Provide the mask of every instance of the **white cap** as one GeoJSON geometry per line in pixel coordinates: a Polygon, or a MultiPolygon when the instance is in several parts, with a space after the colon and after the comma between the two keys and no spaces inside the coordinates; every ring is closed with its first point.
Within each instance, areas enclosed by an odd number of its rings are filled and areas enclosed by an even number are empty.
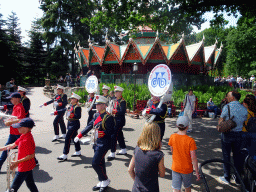
{"type": "Polygon", "coordinates": [[[95,91],[90,90],[89,89],[88,94],[93,94],[91,93],[95,94],[95,91]]]}
{"type": "Polygon", "coordinates": [[[81,98],[81,97],[73,92],[72,93],[72,94],[70,98],[74,98],[80,100],[81,98]]]}
{"type": "Polygon", "coordinates": [[[177,126],[182,125],[185,127],[187,127],[189,124],[189,118],[186,116],[179,116],[176,123],[177,126]]]}
{"type": "Polygon", "coordinates": [[[28,90],[20,86],[18,86],[18,91],[20,91],[27,92],[28,90]]]}
{"type": "Polygon", "coordinates": [[[104,104],[108,103],[109,99],[108,101],[108,98],[104,98],[106,97],[100,95],[96,95],[95,97],[96,99],[95,104],[106,103],[104,104]]]}
{"type": "Polygon", "coordinates": [[[110,90],[111,88],[106,85],[103,85],[102,89],[105,89],[110,90]]]}
{"type": "Polygon", "coordinates": [[[61,89],[64,90],[65,88],[65,87],[58,84],[57,87],[57,89],[61,89]]]}
{"type": "Polygon", "coordinates": [[[114,86],[114,92],[118,92],[117,91],[123,92],[124,90],[122,87],[118,86],[114,86]]]}

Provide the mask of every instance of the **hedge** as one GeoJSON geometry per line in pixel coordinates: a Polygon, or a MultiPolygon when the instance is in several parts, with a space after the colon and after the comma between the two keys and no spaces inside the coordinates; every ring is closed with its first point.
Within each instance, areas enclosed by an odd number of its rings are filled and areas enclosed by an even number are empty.
{"type": "MultiPolygon", "coordinates": [[[[208,99],[212,97],[214,104],[219,105],[221,101],[229,91],[233,90],[233,88],[232,87],[224,86],[210,86],[205,85],[201,86],[196,86],[190,87],[193,91],[198,100],[199,103],[205,103],[210,100],[208,99]]],[[[133,109],[134,95],[135,93],[135,101],[138,100],[147,100],[151,98],[150,93],[148,89],[148,86],[144,84],[142,85],[138,85],[121,83],[117,85],[123,88],[124,88],[123,94],[122,94],[127,103],[127,108],[129,109],[133,109]]],[[[186,94],[187,94],[189,88],[185,87],[182,87],[177,90],[174,88],[172,98],[171,100],[174,101],[174,105],[179,106],[184,99],[186,94]]],[[[85,89],[75,92],[83,98],[79,101],[81,102],[85,102],[85,95],[89,95],[85,89]]],[[[247,90],[243,90],[237,89],[241,93],[241,97],[240,102],[242,102],[247,94],[253,94],[246,91],[247,90]]],[[[113,91],[116,84],[105,84],[109,86],[113,91]]],[[[100,89],[100,93],[102,96],[102,89],[103,83],[99,83],[100,89]]]]}

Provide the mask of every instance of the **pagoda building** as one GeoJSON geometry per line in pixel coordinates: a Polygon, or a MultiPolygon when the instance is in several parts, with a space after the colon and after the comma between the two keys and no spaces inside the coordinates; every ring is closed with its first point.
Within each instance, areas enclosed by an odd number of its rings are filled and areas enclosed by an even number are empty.
{"type": "Polygon", "coordinates": [[[138,83],[147,83],[147,76],[154,67],[158,64],[167,64],[169,67],[173,75],[174,83],[179,84],[185,84],[190,85],[203,84],[209,82],[213,82],[211,77],[208,76],[208,71],[212,70],[218,64],[223,45],[218,50],[216,41],[214,45],[206,47],[204,45],[205,37],[198,43],[190,45],[186,45],[184,39],[184,34],[178,43],[169,44],[159,39],[159,34],[148,27],[139,27],[139,32],[133,35],[137,38],[129,38],[126,34],[121,39],[126,43],[122,45],[118,45],[112,42],[106,37],[106,42],[105,46],[101,46],[93,45],[89,38],[89,48],[83,48],[78,45],[78,49],[75,48],[79,62],[82,67],[87,67],[95,72],[96,76],[102,80],[100,82],[109,83],[110,78],[112,83],[120,83],[129,79],[129,75],[133,74],[133,66],[135,62],[138,66],[138,70],[136,71],[136,75],[138,83]]]}

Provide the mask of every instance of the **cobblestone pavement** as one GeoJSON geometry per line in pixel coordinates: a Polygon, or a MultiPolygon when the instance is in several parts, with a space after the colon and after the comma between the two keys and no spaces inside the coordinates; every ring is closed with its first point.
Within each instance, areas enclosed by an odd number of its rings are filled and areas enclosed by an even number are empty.
{"type": "MultiPolygon", "coordinates": [[[[30,88],[28,95],[31,101],[31,108],[30,113],[36,124],[32,132],[34,136],[36,144],[36,155],[40,165],[34,169],[34,178],[39,191],[50,192],[56,191],[61,192],[75,192],[79,191],[90,192],[93,186],[98,183],[97,176],[91,165],[93,155],[93,151],[91,145],[81,145],[82,149],[82,156],[74,158],[69,156],[74,152],[74,146],[72,143],[68,160],[64,162],[58,162],[56,158],[63,153],[64,139],[54,143],[51,142],[52,137],[54,136],[52,124],[54,117],[49,115],[53,110],[51,105],[41,108],[37,107],[50,99],[43,95],[43,88],[30,88]]],[[[126,125],[123,129],[128,152],[127,156],[117,156],[116,160],[106,163],[107,169],[107,173],[111,181],[108,191],[113,192],[117,191],[124,192],[131,191],[133,182],[128,173],[127,169],[135,146],[145,121],[140,116],[140,119],[133,119],[127,115],[126,118],[126,125]]],[[[197,118],[193,120],[194,133],[188,134],[195,139],[198,148],[197,153],[199,163],[209,159],[218,158],[222,158],[220,139],[220,135],[216,130],[217,120],[213,120],[208,118],[197,118]]],[[[171,134],[177,132],[177,128],[175,128],[175,123],[177,118],[166,118],[166,131],[163,140],[163,145],[162,149],[165,154],[166,177],[159,179],[160,191],[167,192],[172,191],[171,186],[172,181],[171,170],[172,158],[168,144],[168,140],[171,134]]],[[[221,164],[213,164],[205,166],[204,171],[212,191],[237,191],[238,189],[235,183],[227,186],[220,184],[216,178],[222,175],[223,170],[221,164]]],[[[9,129],[0,121],[0,146],[3,146],[8,138],[9,129]]],[[[0,174],[0,191],[4,191],[6,186],[6,163],[5,163],[0,174]]],[[[193,176],[193,191],[205,191],[202,181],[196,182],[193,176]]],[[[83,106],[82,111],[81,126],[80,131],[85,127],[87,119],[86,109],[83,106]]],[[[22,192],[27,192],[28,190],[24,182],[19,191],[22,192]]]]}

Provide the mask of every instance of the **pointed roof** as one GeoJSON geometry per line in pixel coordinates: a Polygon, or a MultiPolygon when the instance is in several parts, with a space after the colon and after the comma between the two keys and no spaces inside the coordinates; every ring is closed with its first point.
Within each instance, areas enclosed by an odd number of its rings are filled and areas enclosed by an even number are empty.
{"type": "Polygon", "coordinates": [[[79,59],[80,66],[86,64],[87,66],[92,65],[112,64],[117,64],[121,65],[124,63],[140,62],[145,65],[147,63],[155,63],[159,62],[169,64],[181,63],[185,63],[189,65],[193,64],[197,65],[198,64],[202,65],[215,66],[219,59],[222,49],[223,45],[217,50],[217,40],[214,45],[210,46],[204,47],[204,36],[201,42],[186,46],[183,35],[179,42],[171,44],[163,44],[160,40],[158,36],[158,32],[155,33],[156,37],[151,38],[151,43],[146,43],[146,41],[142,44],[137,43],[137,41],[130,38],[128,44],[122,45],[118,45],[109,41],[106,34],[106,44],[104,47],[93,45],[90,39],[88,40],[89,44],[89,48],[86,49],[79,46],[79,44],[74,48],[79,59]]]}
{"type": "Polygon", "coordinates": [[[179,61],[187,61],[190,66],[191,62],[190,62],[186,47],[185,46],[184,35],[183,35],[179,42],[175,44],[172,44],[171,47],[170,52],[168,54],[169,63],[170,63],[175,60],[177,59],[175,58],[179,58],[179,61]]]}
{"type": "Polygon", "coordinates": [[[221,41],[221,45],[220,48],[215,51],[215,58],[214,63],[214,67],[216,67],[216,65],[220,57],[222,51],[223,45],[221,41]]]}
{"type": "Polygon", "coordinates": [[[121,49],[121,53],[123,52],[122,58],[121,59],[121,63],[123,63],[127,55],[131,53],[129,52],[131,48],[132,49],[136,51],[135,52],[133,56],[134,58],[129,59],[130,62],[132,62],[138,59],[142,62],[143,62],[143,59],[138,48],[136,44],[133,40],[131,37],[129,40],[129,42],[126,47],[125,50],[124,49],[122,50],[121,49]],[[124,52],[123,51],[124,50],[124,52]]]}
{"type": "Polygon", "coordinates": [[[112,60],[112,63],[117,62],[119,65],[120,63],[120,58],[119,60],[120,55],[119,46],[111,43],[109,42],[108,42],[105,47],[104,52],[104,54],[102,60],[102,65],[105,62],[111,62],[112,60]],[[116,49],[117,47],[118,49],[118,50],[116,49]]]}
{"type": "Polygon", "coordinates": [[[186,47],[187,52],[189,57],[189,59],[191,63],[194,62],[198,62],[196,61],[201,60],[203,61],[200,61],[204,63],[205,59],[204,52],[203,46],[204,48],[204,41],[205,39],[203,34],[203,38],[201,42],[187,46],[186,47]]]}
{"type": "Polygon", "coordinates": [[[157,36],[154,43],[148,53],[144,60],[143,64],[144,64],[149,60],[154,58],[158,58],[159,60],[163,60],[167,63],[165,64],[168,64],[168,60],[166,56],[165,51],[164,51],[159,39],[158,36],[157,36]],[[160,51],[157,55],[155,54],[156,55],[151,55],[153,54],[155,50],[160,51]],[[158,48],[159,50],[156,49],[158,48]]]}
{"type": "Polygon", "coordinates": [[[81,47],[80,52],[83,58],[86,65],[89,66],[89,54],[90,50],[87,48],[82,48],[81,47]]]}
{"type": "Polygon", "coordinates": [[[137,44],[138,50],[139,50],[141,55],[144,60],[145,60],[145,59],[152,48],[153,44],[137,44]]]}
{"type": "Polygon", "coordinates": [[[95,57],[96,57],[99,64],[102,65],[103,58],[104,54],[104,47],[96,46],[97,45],[94,45],[90,46],[91,49],[95,57]]]}

